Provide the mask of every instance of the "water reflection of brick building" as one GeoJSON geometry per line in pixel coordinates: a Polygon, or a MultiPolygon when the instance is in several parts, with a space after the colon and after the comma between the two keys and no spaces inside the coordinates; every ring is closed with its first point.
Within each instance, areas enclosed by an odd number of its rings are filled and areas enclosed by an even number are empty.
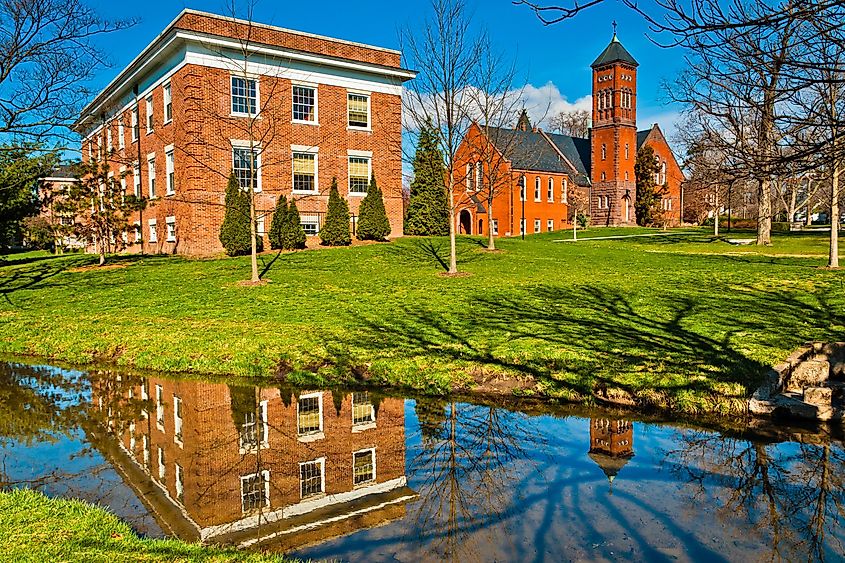
{"type": "Polygon", "coordinates": [[[600,467],[607,477],[611,484],[618,473],[627,463],[634,454],[633,449],[633,423],[627,420],[612,420],[604,418],[590,420],[590,447],[588,455],[600,467]]]}
{"type": "Polygon", "coordinates": [[[94,400],[116,440],[101,440],[104,451],[159,520],[165,520],[162,527],[179,536],[249,545],[267,540],[286,548],[404,516],[404,504],[415,495],[406,485],[405,466],[404,401],[390,398],[375,402],[368,392],[342,393],[328,391],[298,394],[276,388],[258,388],[152,378],[121,387],[118,398],[104,404],[95,387],[94,400]]]}

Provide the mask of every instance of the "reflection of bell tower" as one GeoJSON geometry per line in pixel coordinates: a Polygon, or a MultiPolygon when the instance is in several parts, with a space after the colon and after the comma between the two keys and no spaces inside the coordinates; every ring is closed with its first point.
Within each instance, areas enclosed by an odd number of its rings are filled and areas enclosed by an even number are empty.
{"type": "Polygon", "coordinates": [[[612,420],[601,418],[603,419],[590,419],[590,446],[589,455],[603,471],[611,484],[616,476],[634,454],[633,449],[633,423],[627,420],[612,420]]]}
{"type": "Polygon", "coordinates": [[[614,21],[614,33],[610,43],[591,66],[593,71],[592,97],[591,166],[592,195],[589,208],[594,223],[604,225],[635,224],[634,202],[636,193],[634,171],[637,147],[636,116],[636,84],[638,63],[617,39],[614,21]]]}

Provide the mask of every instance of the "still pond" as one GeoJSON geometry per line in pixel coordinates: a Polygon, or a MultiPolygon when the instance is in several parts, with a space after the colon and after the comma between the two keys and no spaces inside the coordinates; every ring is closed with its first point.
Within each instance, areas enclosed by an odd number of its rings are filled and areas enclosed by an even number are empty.
{"type": "Polygon", "coordinates": [[[302,390],[100,370],[83,371],[2,362],[0,372],[0,487],[32,487],[52,496],[79,498],[108,507],[144,536],[167,536],[283,551],[297,557],[354,561],[420,561],[449,559],[466,561],[661,560],[753,561],[764,560],[841,560],[845,554],[845,453],[840,428],[773,429],[769,423],[720,431],[654,420],[646,422],[610,412],[516,405],[506,408],[428,398],[404,398],[357,390],[302,390]]]}

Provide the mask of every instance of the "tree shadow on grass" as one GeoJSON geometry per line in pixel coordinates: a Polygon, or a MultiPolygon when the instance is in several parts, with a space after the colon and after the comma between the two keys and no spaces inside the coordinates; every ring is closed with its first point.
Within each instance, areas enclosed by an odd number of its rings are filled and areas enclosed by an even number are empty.
{"type": "MultiPolygon", "coordinates": [[[[444,271],[448,271],[448,265],[450,249],[448,237],[409,237],[386,248],[386,254],[406,262],[426,264],[430,264],[444,271]]],[[[459,237],[456,241],[456,253],[459,271],[461,266],[478,260],[480,256],[477,252],[478,243],[476,239],[465,237],[459,237]]]]}
{"type": "Polygon", "coordinates": [[[515,371],[583,396],[602,395],[607,389],[622,390],[635,396],[657,392],[669,408],[681,393],[689,391],[719,401],[745,399],[760,384],[768,366],[749,356],[748,348],[790,349],[811,338],[834,338],[832,332],[812,328],[845,325],[845,316],[821,295],[797,297],[787,292],[740,288],[727,294],[713,295],[704,290],[690,295],[663,295],[651,302],[631,298],[624,290],[589,286],[568,288],[541,286],[522,292],[500,292],[475,298],[449,315],[419,307],[407,307],[400,316],[388,318],[373,316],[361,320],[365,335],[358,344],[372,354],[400,352],[404,356],[424,356],[479,365],[487,369],[515,371]]]}

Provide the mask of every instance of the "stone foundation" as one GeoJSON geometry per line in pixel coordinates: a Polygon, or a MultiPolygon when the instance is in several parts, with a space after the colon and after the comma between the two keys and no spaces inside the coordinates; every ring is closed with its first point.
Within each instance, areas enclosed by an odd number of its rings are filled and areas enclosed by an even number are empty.
{"type": "Polygon", "coordinates": [[[749,410],[753,415],[772,416],[782,416],[823,421],[842,420],[845,412],[845,342],[833,343],[810,342],[800,347],[783,362],[773,367],[767,375],[766,381],[754,394],[749,402],[749,410]]]}

